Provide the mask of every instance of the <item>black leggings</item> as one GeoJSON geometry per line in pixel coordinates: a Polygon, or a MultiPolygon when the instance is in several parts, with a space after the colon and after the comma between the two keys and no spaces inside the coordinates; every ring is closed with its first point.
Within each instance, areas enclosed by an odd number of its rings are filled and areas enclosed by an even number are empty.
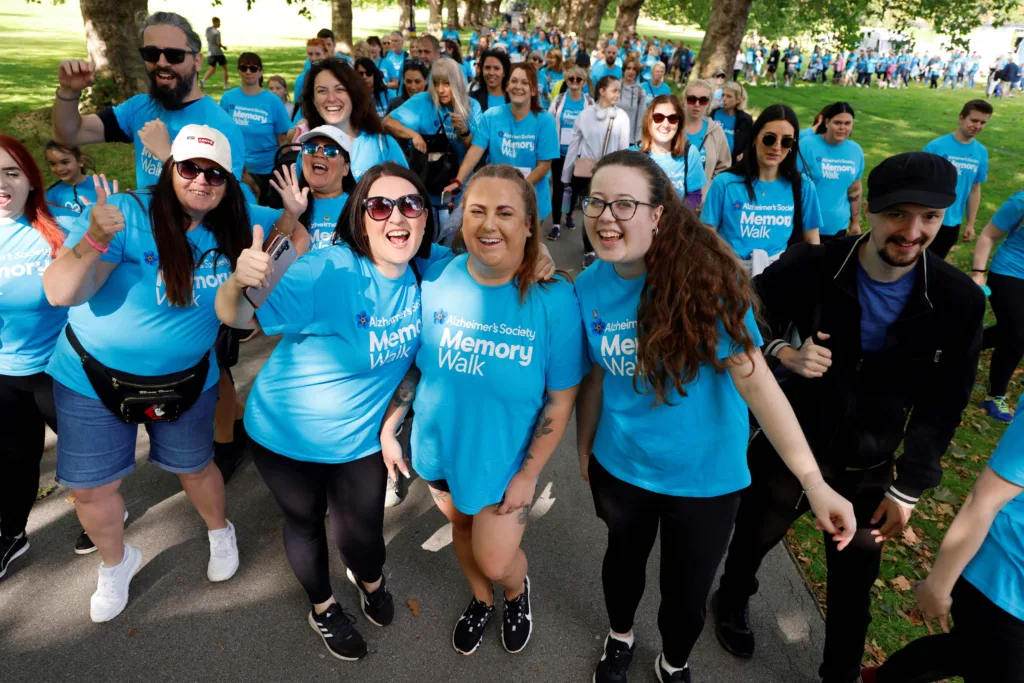
{"type": "MultiPolygon", "coordinates": [[[[565,160],[564,156],[559,158],[552,160],[551,172],[552,184],[552,218],[553,224],[561,224],[562,214],[562,199],[566,186],[561,180],[561,176],[565,160]]],[[[571,215],[577,197],[573,196],[570,205],[569,215],[571,215]]]]}
{"type": "MultiPolygon", "coordinates": [[[[580,178],[574,176],[571,181],[573,193],[573,206],[575,207],[576,202],[589,194],[590,188],[590,178],[580,178]]],[[[581,229],[583,244],[583,252],[587,253],[595,251],[589,239],[584,224],[581,229]]]]}
{"type": "Polygon", "coordinates": [[[57,428],[52,378],[43,372],[27,376],[14,376],[0,375],[0,426],[4,435],[0,442],[0,536],[16,536],[25,531],[30,511],[36,499],[40,476],[40,464],[45,444],[45,428],[48,424],[56,433],[57,428]]]}
{"type": "Polygon", "coordinates": [[[984,330],[982,348],[994,348],[990,370],[990,396],[1003,396],[1007,394],[1008,385],[1013,373],[1024,356],[1024,279],[994,273],[990,273],[986,282],[991,290],[990,302],[997,324],[984,330]]]}
{"type": "Polygon", "coordinates": [[[286,554],[296,576],[313,604],[325,603],[333,594],[329,576],[328,549],[324,518],[329,507],[332,535],[345,563],[361,581],[372,583],[381,578],[385,555],[383,529],[385,486],[387,470],[379,453],[341,464],[330,464],[299,461],[275,453],[249,439],[254,463],[284,514],[284,542],[286,554]]]}
{"type": "Polygon", "coordinates": [[[951,632],[923,637],[910,643],[890,657],[877,673],[878,683],[930,683],[960,675],[968,683],[1024,683],[1024,622],[1010,614],[992,602],[973,585],[961,576],[954,587],[952,613],[955,622],[951,632]]]}
{"type": "Polygon", "coordinates": [[[590,485],[598,516],[608,525],[608,545],[602,565],[602,583],[611,629],[619,633],[628,633],[633,627],[635,613],[645,590],[646,564],[660,527],[661,533],[660,604],[658,620],[665,656],[672,667],[684,667],[704,625],[707,598],[717,569],[727,545],[740,500],[739,492],[709,498],[679,497],[655,493],[620,480],[603,468],[593,455],[589,462],[590,485]]]}
{"type": "Polygon", "coordinates": [[[951,249],[957,242],[959,236],[960,226],[959,224],[955,226],[941,226],[939,231],[933,240],[928,246],[928,250],[934,253],[942,259],[945,259],[951,249]]]}

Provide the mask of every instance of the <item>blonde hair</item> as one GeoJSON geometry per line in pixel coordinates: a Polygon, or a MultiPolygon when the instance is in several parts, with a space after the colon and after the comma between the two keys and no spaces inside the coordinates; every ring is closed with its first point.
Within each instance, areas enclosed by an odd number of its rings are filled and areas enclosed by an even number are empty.
{"type": "Polygon", "coordinates": [[[736,108],[738,110],[744,110],[747,102],[747,95],[742,85],[735,81],[728,81],[723,86],[723,92],[726,91],[733,93],[736,97],[738,102],[736,108]]]}
{"type": "Polygon", "coordinates": [[[563,69],[564,59],[561,51],[557,48],[552,48],[546,53],[545,57],[549,57],[553,55],[557,56],[558,69],[563,69]]]}
{"type": "Polygon", "coordinates": [[[431,66],[428,87],[429,94],[437,110],[442,108],[434,81],[447,82],[451,90],[453,111],[461,116],[468,122],[471,116],[471,107],[465,82],[464,74],[460,65],[452,59],[447,57],[442,57],[434,61],[431,66]]]}
{"type": "Polygon", "coordinates": [[[573,63],[563,70],[565,80],[572,76],[576,76],[582,78],[585,83],[588,79],[588,74],[584,68],[573,63]]]}
{"type": "Polygon", "coordinates": [[[703,115],[706,117],[710,112],[713,101],[713,97],[715,90],[715,86],[709,81],[705,79],[696,79],[688,82],[683,93],[684,100],[689,95],[694,88],[705,88],[708,92],[709,102],[703,115]]]}
{"type": "Polygon", "coordinates": [[[373,55],[372,50],[368,42],[364,40],[358,40],[353,46],[353,58],[357,59],[365,57],[372,59],[373,55]]]}

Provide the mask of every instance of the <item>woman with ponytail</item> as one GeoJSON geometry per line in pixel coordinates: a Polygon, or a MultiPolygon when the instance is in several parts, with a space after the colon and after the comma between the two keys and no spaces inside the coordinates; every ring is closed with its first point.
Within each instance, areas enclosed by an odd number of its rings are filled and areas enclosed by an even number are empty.
{"type": "Polygon", "coordinates": [[[67,308],[50,306],[43,291],[42,276],[64,242],[65,232],[48,209],[41,172],[30,153],[19,141],[0,134],[0,282],[3,292],[0,302],[0,422],[4,435],[0,448],[0,577],[5,575],[11,562],[25,553],[30,546],[24,530],[37,493],[46,424],[56,431],[52,380],[44,372],[58,336],[66,321],[67,308]]]}
{"type": "Polygon", "coordinates": [[[660,527],[662,542],[662,600],[658,620],[664,647],[654,666],[661,683],[691,681],[687,658],[703,627],[708,592],[732,530],[741,492],[750,482],[746,453],[749,407],[804,488],[821,526],[833,533],[841,549],[850,539],[856,526],[852,506],[825,484],[794,414],[762,357],[750,280],[726,243],[705,227],[683,203],[659,165],[646,154],[626,150],[606,156],[597,164],[589,196],[582,199],[585,225],[600,260],[580,274],[575,285],[584,321],[592,369],[580,388],[577,405],[577,435],[582,478],[589,482],[598,515],[608,525],[608,544],[601,575],[611,628],[593,680],[598,683],[624,680],[634,652],[633,619],[644,590],[646,563],[660,527]]]}

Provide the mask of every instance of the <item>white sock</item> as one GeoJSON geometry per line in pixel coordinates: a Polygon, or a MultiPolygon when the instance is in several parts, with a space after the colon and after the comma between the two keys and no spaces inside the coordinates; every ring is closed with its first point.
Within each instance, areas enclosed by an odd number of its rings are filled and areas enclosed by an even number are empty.
{"type": "Polygon", "coordinates": [[[670,674],[673,674],[684,669],[688,667],[688,663],[684,664],[684,667],[679,668],[670,666],[665,657],[663,653],[661,656],[661,667],[670,674]]]}
{"type": "Polygon", "coordinates": [[[627,638],[621,637],[610,631],[609,634],[609,638],[611,638],[627,644],[631,648],[634,644],[634,636],[632,630],[627,638]]]}

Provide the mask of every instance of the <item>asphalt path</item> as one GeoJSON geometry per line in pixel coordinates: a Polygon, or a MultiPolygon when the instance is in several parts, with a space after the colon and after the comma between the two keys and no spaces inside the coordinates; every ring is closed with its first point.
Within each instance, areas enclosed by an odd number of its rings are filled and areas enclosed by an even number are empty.
{"type": "MultiPolygon", "coordinates": [[[[230,581],[212,585],[205,577],[208,547],[204,526],[174,477],[147,462],[148,440],[140,429],[136,471],[121,486],[130,514],[126,540],[142,549],[144,566],[132,583],[129,605],[117,619],[97,626],[88,619],[89,598],[95,587],[98,555],[77,556],[71,551],[79,526],[67,491],[59,487],[35,506],[29,524],[31,548],[0,582],[0,681],[270,681],[451,682],[590,681],[608,629],[600,581],[605,535],[586,484],[580,480],[573,424],[543,473],[523,546],[529,559],[535,631],[527,648],[517,656],[505,653],[500,640],[500,614],[491,622],[482,647],[471,657],[459,656],[451,647],[451,630],[471,597],[450,546],[443,516],[436,510],[422,480],[413,480],[404,503],[386,512],[387,580],[396,602],[396,619],[388,628],[375,627],[359,613],[357,625],[369,644],[370,655],[353,664],[331,658],[306,621],[309,605],[282,552],[280,511],[249,460],[227,488],[227,510],[238,536],[242,567],[230,581]]],[[[779,546],[768,557],[760,574],[761,590],[750,606],[759,646],[753,661],[738,660],[719,647],[709,623],[689,660],[694,682],[751,683],[814,683],[824,638],[823,620],[788,554],[779,546]]],[[[660,555],[657,544],[648,564],[648,589],[638,611],[632,681],[653,681],[653,661],[660,649],[657,620],[660,555]]],[[[261,337],[243,346],[235,377],[244,396],[275,341],[261,337]]],[[[562,240],[547,243],[561,268],[578,270],[581,257],[580,230],[563,232],[562,240]]],[[[332,578],[338,599],[351,611],[358,612],[355,589],[346,581],[344,564],[332,548],[332,578]]],[[[49,436],[40,485],[52,485],[55,468],[54,436],[49,436]]]]}

